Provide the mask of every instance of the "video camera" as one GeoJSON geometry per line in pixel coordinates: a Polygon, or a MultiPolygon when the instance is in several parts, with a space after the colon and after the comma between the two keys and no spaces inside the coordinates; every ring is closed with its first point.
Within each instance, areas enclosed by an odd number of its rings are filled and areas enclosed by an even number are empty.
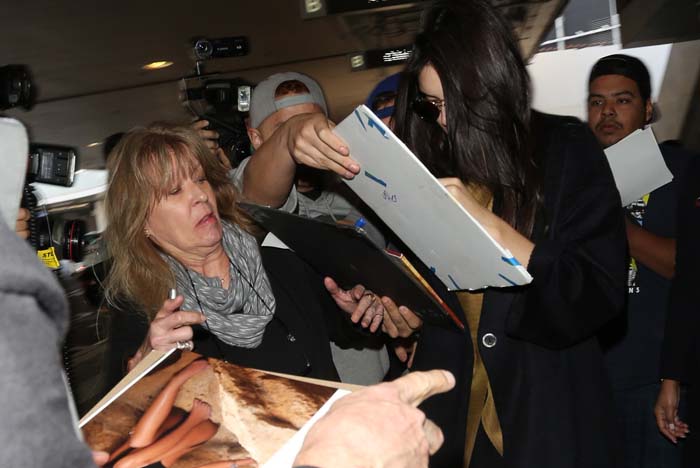
{"type": "Polygon", "coordinates": [[[244,56],[249,53],[249,44],[247,38],[243,36],[236,37],[216,38],[212,39],[200,37],[193,40],[193,52],[197,60],[206,60],[214,58],[224,58],[244,56]]]}
{"type": "Polygon", "coordinates": [[[198,77],[183,79],[181,100],[196,117],[210,121],[207,129],[216,131],[219,135],[219,145],[224,151],[233,168],[250,154],[250,141],[247,134],[245,119],[250,108],[251,90],[251,83],[239,78],[225,79],[209,79],[198,77]],[[199,86],[189,86],[193,80],[199,80],[199,86]]]}
{"type": "Polygon", "coordinates": [[[22,107],[26,110],[30,110],[34,105],[36,97],[36,91],[29,68],[25,65],[12,64],[0,67],[0,110],[6,110],[15,107],[22,107]]]}
{"type": "MultiPolygon", "coordinates": [[[[56,213],[49,216],[47,210],[39,206],[33,183],[37,182],[55,185],[73,186],[77,161],[77,153],[75,149],[65,146],[41,144],[30,144],[26,176],[22,196],[21,206],[29,210],[30,214],[29,227],[30,232],[29,241],[41,256],[41,252],[52,251],[50,257],[45,258],[45,263],[53,268],[58,268],[58,259],[64,259],[79,262],[83,260],[86,242],[87,224],[81,217],[87,214],[71,211],[70,216],[65,216],[69,210],[64,207],[61,214],[56,213]]],[[[29,67],[25,65],[12,64],[0,67],[0,110],[4,111],[16,107],[31,110],[36,102],[37,92],[29,67]]]]}
{"type": "MultiPolygon", "coordinates": [[[[27,177],[29,183],[38,182],[68,186],[73,185],[77,156],[77,152],[71,148],[52,145],[33,144],[30,149],[29,162],[27,177]]],[[[16,107],[21,107],[27,110],[31,110],[36,102],[37,92],[30,69],[25,65],[15,64],[0,66],[0,112],[16,107]]]]}

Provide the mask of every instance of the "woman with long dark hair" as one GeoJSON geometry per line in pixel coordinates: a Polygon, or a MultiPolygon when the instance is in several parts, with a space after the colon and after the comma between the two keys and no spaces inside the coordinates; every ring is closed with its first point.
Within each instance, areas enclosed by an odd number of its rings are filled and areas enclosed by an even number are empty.
{"type": "Polygon", "coordinates": [[[426,402],[425,411],[443,430],[446,442],[430,466],[559,468],[616,466],[617,458],[611,394],[595,334],[622,309],[625,292],[626,247],[620,200],[604,155],[589,130],[575,119],[538,114],[530,109],[528,74],[508,24],[486,0],[442,2],[427,12],[402,79],[395,114],[396,133],[473,216],[528,269],[535,281],[526,286],[448,294],[447,299],[469,324],[465,333],[424,324],[414,357],[413,369],[440,368],[450,369],[457,378],[456,390],[426,402]]]}

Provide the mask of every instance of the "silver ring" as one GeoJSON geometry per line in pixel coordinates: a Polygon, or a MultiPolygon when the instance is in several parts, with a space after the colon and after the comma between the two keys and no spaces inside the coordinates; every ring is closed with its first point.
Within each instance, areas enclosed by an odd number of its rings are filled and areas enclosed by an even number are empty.
{"type": "Polygon", "coordinates": [[[183,350],[192,351],[194,347],[193,341],[189,340],[187,341],[177,341],[176,344],[176,349],[181,350],[183,350]]]}

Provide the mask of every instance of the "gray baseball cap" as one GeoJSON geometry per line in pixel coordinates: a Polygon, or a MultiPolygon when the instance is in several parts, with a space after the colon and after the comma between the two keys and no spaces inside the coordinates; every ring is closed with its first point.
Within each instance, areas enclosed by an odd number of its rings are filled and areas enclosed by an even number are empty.
{"type": "Polygon", "coordinates": [[[254,89],[252,95],[249,115],[250,117],[250,127],[257,128],[265,119],[278,110],[295,105],[307,103],[316,104],[320,106],[327,116],[327,105],[322,91],[317,82],[308,76],[300,73],[292,72],[285,72],[272,75],[259,83],[254,89]],[[310,93],[299,94],[286,96],[276,100],[275,93],[281,83],[296,80],[302,83],[309,89],[310,93]]]}

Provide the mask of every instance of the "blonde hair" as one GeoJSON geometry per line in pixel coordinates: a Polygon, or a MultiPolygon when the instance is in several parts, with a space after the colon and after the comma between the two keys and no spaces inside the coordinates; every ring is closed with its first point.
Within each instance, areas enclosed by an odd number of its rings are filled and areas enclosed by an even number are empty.
{"type": "Polygon", "coordinates": [[[110,155],[108,167],[110,175],[110,181],[106,196],[106,210],[108,225],[104,235],[112,264],[106,283],[106,297],[113,305],[126,301],[141,306],[150,318],[154,316],[167,296],[167,291],[175,285],[174,275],[160,254],[160,249],[145,235],[145,225],[151,210],[177,181],[191,177],[200,165],[214,192],[220,217],[225,220],[248,227],[249,221],[236,206],[237,192],[228,177],[226,169],[210,151],[196,132],[188,127],[165,123],[157,123],[145,128],[134,129],[125,134],[110,155]]]}

